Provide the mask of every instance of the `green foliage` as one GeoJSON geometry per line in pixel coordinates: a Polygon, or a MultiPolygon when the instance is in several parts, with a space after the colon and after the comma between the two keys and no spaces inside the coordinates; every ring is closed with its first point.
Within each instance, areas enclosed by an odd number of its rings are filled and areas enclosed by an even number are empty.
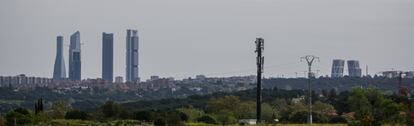
{"type": "Polygon", "coordinates": [[[273,113],[274,113],[272,108],[269,104],[265,103],[263,103],[261,108],[262,110],[261,116],[263,120],[269,123],[270,123],[274,122],[273,118],[274,119],[273,113]]]}
{"type": "Polygon", "coordinates": [[[402,110],[400,105],[396,103],[389,99],[385,98],[383,94],[377,89],[370,88],[366,90],[360,89],[353,89],[348,99],[348,103],[350,107],[351,111],[355,111],[355,120],[350,124],[361,125],[379,125],[389,123],[399,123],[403,122],[403,118],[401,117],[400,112],[402,110]]]}
{"type": "Polygon", "coordinates": [[[178,111],[183,113],[188,117],[188,121],[193,122],[197,120],[199,118],[204,115],[204,114],[203,110],[202,110],[195,108],[191,107],[187,107],[185,108],[181,108],[177,109],[178,111]]]}
{"type": "Polygon", "coordinates": [[[52,118],[57,119],[63,119],[65,117],[66,113],[69,109],[69,106],[67,102],[65,101],[55,101],[57,102],[53,102],[51,109],[50,116],[51,114],[52,118]]]}
{"type": "Polygon", "coordinates": [[[336,112],[335,108],[331,105],[326,103],[323,103],[319,101],[317,101],[313,104],[312,109],[312,111],[319,114],[328,116],[328,115],[336,113],[336,112]]]}
{"type": "Polygon", "coordinates": [[[201,122],[209,124],[217,124],[217,120],[212,116],[208,115],[204,115],[196,120],[199,122],[201,122]]]}
{"type": "Polygon", "coordinates": [[[122,111],[122,107],[118,104],[112,101],[107,101],[105,104],[100,107],[100,108],[102,112],[106,118],[118,118],[120,115],[122,111]]]}
{"type": "Polygon", "coordinates": [[[331,118],[329,122],[330,123],[338,124],[340,123],[344,124],[342,123],[347,123],[347,121],[344,117],[340,116],[335,116],[331,118]]]}
{"type": "Polygon", "coordinates": [[[5,117],[7,121],[7,125],[13,126],[16,121],[16,124],[20,125],[31,124],[33,123],[33,119],[32,115],[28,112],[28,110],[20,108],[16,109],[7,113],[5,117]]]}
{"type": "Polygon", "coordinates": [[[236,117],[237,118],[242,119],[246,119],[255,118],[256,108],[256,102],[250,101],[245,101],[243,102],[242,102],[235,106],[232,107],[235,108],[236,108],[234,113],[236,117]]]}
{"type": "Polygon", "coordinates": [[[155,118],[154,120],[155,116],[153,112],[149,111],[137,111],[133,113],[133,119],[143,121],[150,122],[155,120],[155,118]]]}
{"type": "Polygon", "coordinates": [[[89,117],[88,113],[87,113],[83,111],[75,110],[70,110],[72,111],[68,111],[65,116],[65,119],[74,119],[83,120],[87,120],[89,117]]]}
{"type": "Polygon", "coordinates": [[[214,99],[212,99],[208,101],[208,111],[212,113],[216,113],[222,110],[227,110],[232,113],[234,113],[239,109],[235,106],[239,106],[240,105],[240,101],[239,97],[235,96],[225,96],[220,98],[214,99]]]}
{"type": "Polygon", "coordinates": [[[228,111],[224,109],[225,110],[222,110],[218,112],[217,113],[215,116],[215,117],[220,124],[225,125],[233,124],[237,122],[237,120],[232,113],[233,112],[228,111]]]}

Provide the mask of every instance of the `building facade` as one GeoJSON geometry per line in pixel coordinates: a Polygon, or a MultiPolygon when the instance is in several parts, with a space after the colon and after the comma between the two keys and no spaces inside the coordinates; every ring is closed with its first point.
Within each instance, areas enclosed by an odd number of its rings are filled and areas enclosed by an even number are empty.
{"type": "Polygon", "coordinates": [[[332,65],[331,77],[334,78],[338,78],[343,77],[344,68],[345,62],[345,60],[339,59],[334,59],[332,65]]]}
{"type": "Polygon", "coordinates": [[[72,80],[81,80],[81,47],[80,36],[80,32],[78,31],[71,35],[70,39],[69,54],[69,79],[72,80]]]}
{"type": "Polygon", "coordinates": [[[138,50],[139,46],[139,42],[138,31],[136,30],[127,29],[126,44],[126,77],[125,77],[127,82],[132,82],[136,83],[140,81],[138,71],[139,73],[138,62],[139,54],[138,50]]]}
{"type": "Polygon", "coordinates": [[[349,60],[347,61],[348,69],[349,77],[360,77],[362,76],[362,72],[359,64],[359,61],[355,60],[349,60]]]}
{"type": "Polygon", "coordinates": [[[54,66],[53,76],[53,80],[61,80],[65,78],[66,78],[66,72],[64,60],[63,55],[63,37],[61,36],[57,36],[56,49],[56,54],[54,66]]]}
{"type": "Polygon", "coordinates": [[[105,33],[105,32],[101,35],[103,35],[102,42],[102,79],[107,80],[105,81],[113,82],[113,33],[105,33]]]}

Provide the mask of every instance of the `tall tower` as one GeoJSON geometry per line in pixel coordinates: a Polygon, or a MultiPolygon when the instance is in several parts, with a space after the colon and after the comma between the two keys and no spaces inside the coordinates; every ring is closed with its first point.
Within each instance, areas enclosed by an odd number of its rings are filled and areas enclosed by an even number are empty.
{"type": "Polygon", "coordinates": [[[343,73],[344,69],[345,60],[339,59],[334,59],[333,61],[332,68],[331,77],[334,78],[338,78],[343,77],[343,73]]]}
{"type": "Polygon", "coordinates": [[[81,80],[81,47],[80,36],[80,32],[78,31],[73,34],[72,34],[70,38],[69,55],[69,78],[72,80],[81,80]]]}
{"type": "Polygon", "coordinates": [[[66,71],[64,62],[63,53],[63,37],[61,36],[57,36],[56,51],[56,56],[54,66],[53,76],[53,80],[61,80],[65,78],[66,78],[66,71]]]}
{"type": "Polygon", "coordinates": [[[102,79],[106,80],[107,81],[112,82],[113,80],[113,33],[107,33],[103,32],[102,43],[102,79]]]}
{"type": "Polygon", "coordinates": [[[360,77],[362,76],[362,72],[359,64],[359,61],[355,60],[348,60],[347,63],[348,67],[349,77],[360,77]]]}
{"type": "Polygon", "coordinates": [[[139,56],[138,54],[139,42],[138,31],[136,30],[127,29],[126,44],[126,81],[129,82],[139,82],[138,65],[138,60],[139,56]]]}

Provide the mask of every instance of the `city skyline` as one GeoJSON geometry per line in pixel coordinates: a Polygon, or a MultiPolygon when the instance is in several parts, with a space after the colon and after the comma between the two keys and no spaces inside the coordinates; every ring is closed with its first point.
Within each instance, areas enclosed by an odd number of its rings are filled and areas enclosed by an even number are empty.
{"type": "MultiPolygon", "coordinates": [[[[100,7],[96,6],[96,1],[62,1],[42,0],[34,2],[17,0],[0,2],[0,28],[0,59],[0,75],[17,75],[22,73],[33,76],[51,77],[56,53],[55,36],[60,34],[65,37],[78,30],[82,32],[82,78],[101,78],[102,31],[114,33],[114,76],[125,76],[125,29],[131,28],[139,30],[140,42],[140,77],[144,80],[153,75],[164,77],[186,78],[201,74],[208,76],[224,76],[251,75],[255,73],[254,38],[259,37],[266,39],[266,50],[263,54],[267,56],[264,73],[265,77],[272,77],[283,75],[287,77],[295,77],[295,73],[301,74],[307,67],[299,62],[299,57],[309,54],[321,57],[321,63],[315,63],[315,70],[320,70],[319,75],[330,75],[332,59],[352,59],[359,60],[362,68],[368,65],[370,74],[393,69],[410,71],[414,70],[414,59],[409,57],[413,54],[414,40],[411,34],[414,30],[414,18],[412,14],[414,2],[405,0],[396,0],[392,2],[385,0],[371,0],[362,2],[357,0],[343,1],[334,1],[318,0],[310,2],[302,0],[290,1],[212,1],[195,2],[187,0],[180,0],[172,2],[140,1],[129,1],[121,2],[101,1],[100,7]],[[79,8],[69,8],[72,6],[79,6],[79,8]]],[[[69,39],[65,39],[64,44],[63,56],[65,61],[69,61],[67,45],[69,39]]]]}

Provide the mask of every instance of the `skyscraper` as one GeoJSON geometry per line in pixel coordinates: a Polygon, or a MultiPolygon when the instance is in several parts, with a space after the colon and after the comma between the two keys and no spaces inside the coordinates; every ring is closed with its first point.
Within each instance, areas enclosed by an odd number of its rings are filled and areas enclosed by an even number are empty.
{"type": "Polygon", "coordinates": [[[105,32],[101,35],[103,35],[102,40],[102,79],[106,80],[107,81],[112,82],[113,80],[113,33],[105,33],[105,32]]]}
{"type": "Polygon", "coordinates": [[[345,60],[339,59],[334,59],[332,64],[332,68],[331,77],[334,78],[338,78],[343,77],[344,66],[345,64],[345,60]]]}
{"type": "Polygon", "coordinates": [[[66,71],[64,62],[63,53],[63,37],[61,36],[57,36],[56,49],[56,56],[54,65],[53,78],[55,80],[61,80],[65,78],[66,78],[66,71]]]}
{"type": "Polygon", "coordinates": [[[127,29],[126,44],[126,81],[129,82],[139,82],[138,67],[138,52],[139,42],[138,31],[136,30],[127,29]]]}
{"type": "Polygon", "coordinates": [[[361,69],[359,65],[359,61],[355,60],[348,60],[347,63],[348,67],[349,77],[360,77],[362,76],[361,69]]]}
{"type": "Polygon", "coordinates": [[[73,34],[72,34],[70,38],[69,55],[69,78],[72,80],[81,80],[81,47],[80,36],[80,32],[78,31],[73,34]]]}

